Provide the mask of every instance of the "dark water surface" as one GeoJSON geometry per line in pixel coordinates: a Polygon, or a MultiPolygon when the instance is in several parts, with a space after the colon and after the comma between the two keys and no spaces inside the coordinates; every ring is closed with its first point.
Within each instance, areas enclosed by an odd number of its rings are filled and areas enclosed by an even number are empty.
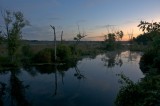
{"type": "Polygon", "coordinates": [[[139,60],[142,54],[143,53],[137,52],[124,51],[122,52],[108,52],[104,54],[100,54],[95,57],[91,58],[84,58],[78,62],[76,66],[66,70],[61,70],[49,66],[45,66],[41,67],[39,66],[25,69],[23,68],[15,70],[11,70],[4,72],[0,72],[0,104],[6,106],[64,106],[114,106],[114,102],[117,94],[121,86],[120,81],[121,83],[120,77],[116,75],[122,73],[133,81],[136,82],[145,76],[144,75],[139,68],[139,60]]]}

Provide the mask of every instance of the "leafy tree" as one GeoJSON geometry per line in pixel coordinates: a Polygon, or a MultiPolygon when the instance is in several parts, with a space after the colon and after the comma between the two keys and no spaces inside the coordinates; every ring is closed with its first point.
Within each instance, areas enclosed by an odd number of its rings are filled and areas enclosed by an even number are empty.
{"type": "Polygon", "coordinates": [[[137,26],[144,32],[144,36],[145,34],[149,40],[153,41],[154,37],[159,36],[160,34],[160,22],[152,22],[152,23],[144,21],[141,21],[139,25],[137,26]]]}
{"type": "Polygon", "coordinates": [[[152,23],[144,21],[143,22],[142,20],[138,26],[141,30],[142,28],[142,30],[145,34],[147,32],[148,33],[153,32],[157,31],[155,32],[160,32],[160,22],[152,22],[152,23]]]}
{"type": "Polygon", "coordinates": [[[112,42],[118,41],[123,38],[123,34],[124,36],[123,31],[118,31],[114,33],[107,33],[109,34],[105,35],[106,37],[105,41],[112,42]]]}
{"type": "Polygon", "coordinates": [[[116,37],[119,42],[120,38],[122,40],[124,33],[123,35],[123,31],[117,31],[116,33],[116,37]]]}
{"type": "Polygon", "coordinates": [[[146,51],[142,57],[141,56],[140,64],[141,70],[142,68],[144,72],[150,70],[150,68],[155,68],[159,70],[160,68],[158,64],[160,63],[160,59],[159,56],[160,58],[159,52],[160,54],[160,22],[154,22],[152,23],[141,21],[139,25],[137,26],[141,28],[139,29],[142,29],[142,31],[144,31],[143,37],[144,36],[145,36],[149,39],[151,43],[149,44],[151,44],[150,47],[147,52],[146,51]]]}
{"type": "Polygon", "coordinates": [[[78,33],[76,37],[74,37],[74,39],[76,42],[72,49],[73,49],[73,54],[76,54],[76,50],[77,46],[82,38],[86,37],[87,35],[79,33],[79,35],[78,33]]]}
{"type": "Polygon", "coordinates": [[[0,45],[4,39],[4,38],[1,31],[0,32],[0,45]]]}
{"type": "Polygon", "coordinates": [[[7,41],[8,55],[10,56],[11,62],[15,61],[15,57],[18,50],[20,46],[20,41],[22,37],[22,29],[27,25],[29,25],[29,22],[28,21],[24,19],[23,13],[19,12],[4,11],[2,14],[2,16],[4,20],[5,26],[5,30],[3,34],[6,37],[7,41]]]}
{"type": "Polygon", "coordinates": [[[114,47],[119,47],[119,43],[115,41],[121,41],[119,40],[123,38],[123,31],[118,31],[114,33],[109,33],[106,35],[105,36],[105,42],[108,42],[106,44],[106,48],[110,50],[112,50],[116,48],[114,47]]]}
{"type": "Polygon", "coordinates": [[[84,39],[84,37],[88,35],[84,35],[83,33],[83,35],[79,33],[79,35],[78,33],[76,37],[74,37],[74,39],[76,42],[77,45],[83,37],[84,39]]]}
{"type": "Polygon", "coordinates": [[[108,42],[115,42],[116,38],[114,37],[117,36],[113,33],[109,33],[108,36],[108,42]]]}
{"type": "Polygon", "coordinates": [[[115,102],[117,106],[159,106],[160,104],[160,64],[160,22],[148,23],[150,22],[141,21],[138,26],[145,33],[138,38],[143,40],[147,38],[145,37],[149,37],[146,39],[151,41],[151,46],[148,46],[148,50],[145,52],[141,58],[140,63],[141,70],[145,73],[147,72],[148,73],[144,75],[146,76],[138,82],[133,84],[127,84],[127,85],[122,87],[118,94],[115,102]],[[137,100],[136,97],[139,97],[137,100]],[[144,37],[143,39],[141,38],[144,37]]]}

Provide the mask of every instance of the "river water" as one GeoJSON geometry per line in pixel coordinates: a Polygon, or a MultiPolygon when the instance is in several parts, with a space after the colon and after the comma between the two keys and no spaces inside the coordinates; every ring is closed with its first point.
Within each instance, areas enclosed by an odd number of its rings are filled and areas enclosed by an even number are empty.
{"type": "Polygon", "coordinates": [[[58,66],[62,68],[57,68],[50,66],[39,66],[27,68],[21,68],[16,70],[12,70],[4,71],[0,73],[0,105],[9,106],[13,105],[14,106],[115,106],[114,103],[116,96],[122,85],[122,80],[118,74],[123,74],[130,79],[135,82],[139,81],[144,75],[139,68],[139,61],[142,54],[141,52],[119,51],[119,52],[116,51],[112,52],[108,52],[98,55],[94,57],[86,57],[78,61],[76,65],[68,68],[63,69],[63,66],[58,66]]]}

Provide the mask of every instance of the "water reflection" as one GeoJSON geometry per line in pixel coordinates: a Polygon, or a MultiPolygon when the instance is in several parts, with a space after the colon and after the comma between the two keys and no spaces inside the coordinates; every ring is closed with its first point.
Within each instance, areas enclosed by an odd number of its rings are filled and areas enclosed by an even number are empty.
{"type": "Polygon", "coordinates": [[[142,77],[141,73],[137,66],[139,61],[140,55],[139,53],[127,51],[114,51],[98,55],[94,59],[90,58],[85,58],[80,61],[82,62],[76,61],[71,61],[65,64],[49,65],[26,66],[22,68],[9,70],[1,71],[0,78],[0,106],[6,106],[10,105],[15,106],[30,106],[32,105],[37,106],[41,105],[52,106],[82,106],[80,105],[88,106],[90,105],[95,106],[99,105],[104,106],[114,106],[114,100],[119,89],[118,80],[116,74],[120,73],[120,69],[124,70],[125,68],[129,69],[123,73],[127,73],[131,74],[131,77],[135,77],[136,80],[142,77]],[[111,71],[106,71],[106,67],[114,69],[111,71]],[[132,62],[132,64],[129,63],[132,62]]]}
{"type": "MultiPolygon", "coordinates": [[[[10,73],[9,78],[9,82],[8,84],[3,82],[0,82],[0,106],[4,106],[4,101],[3,102],[4,98],[5,97],[9,98],[7,99],[7,103],[5,103],[6,104],[10,105],[11,106],[30,106],[30,104],[28,100],[26,98],[25,94],[26,90],[29,86],[30,85],[25,85],[24,86],[23,81],[20,80],[17,76],[20,72],[21,71],[18,68],[14,69],[8,70],[10,73]]],[[[7,73],[9,72],[4,72],[7,73]]]]}
{"type": "Polygon", "coordinates": [[[139,61],[139,59],[142,54],[141,52],[137,53],[138,52],[126,51],[127,52],[121,51],[111,51],[106,53],[105,54],[102,58],[101,60],[104,62],[104,66],[107,66],[108,68],[112,68],[116,66],[117,66],[121,67],[123,64],[124,63],[123,60],[125,57],[128,61],[126,62],[139,61]]]}
{"type": "Polygon", "coordinates": [[[0,106],[4,106],[2,105],[4,104],[2,99],[3,97],[6,93],[5,94],[6,88],[6,84],[2,82],[0,82],[0,106]]]}
{"type": "Polygon", "coordinates": [[[11,71],[10,80],[10,85],[9,85],[11,100],[11,106],[30,106],[30,104],[25,97],[25,93],[26,89],[30,86],[28,85],[23,85],[23,81],[20,80],[16,75],[17,70],[11,70],[10,73],[11,71]]]}
{"type": "Polygon", "coordinates": [[[115,52],[117,51],[111,51],[113,52],[109,52],[105,53],[105,55],[106,56],[102,57],[102,61],[105,63],[103,64],[109,68],[112,68],[116,66],[114,65],[120,66],[120,68],[123,64],[123,62],[121,58],[121,51],[115,52]]]}
{"type": "Polygon", "coordinates": [[[78,78],[76,79],[80,79],[78,80],[83,79],[86,77],[81,73],[81,72],[77,66],[76,64],[75,68],[75,72],[76,71],[74,75],[76,77],[78,78]]]}
{"type": "MultiPolygon", "coordinates": [[[[57,95],[57,83],[58,85],[57,78],[57,73],[58,69],[57,71],[57,65],[53,66],[55,67],[55,90],[54,95],[57,95]]],[[[63,75],[62,78],[63,79],[63,75]]],[[[62,81],[63,84],[63,80],[62,81]]]]}

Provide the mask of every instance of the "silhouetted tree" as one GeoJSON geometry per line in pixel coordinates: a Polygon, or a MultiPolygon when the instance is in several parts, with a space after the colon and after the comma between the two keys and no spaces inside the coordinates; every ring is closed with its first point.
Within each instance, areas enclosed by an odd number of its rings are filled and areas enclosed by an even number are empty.
{"type": "Polygon", "coordinates": [[[123,35],[123,31],[117,31],[116,33],[116,37],[117,41],[122,40],[124,33],[123,35]]]}
{"type": "Polygon", "coordinates": [[[4,18],[5,27],[5,31],[3,31],[3,35],[6,37],[7,41],[8,54],[10,57],[11,62],[15,61],[15,56],[18,51],[18,50],[20,46],[20,41],[22,37],[22,29],[27,25],[29,25],[29,22],[28,21],[24,19],[23,13],[19,12],[4,11],[2,14],[3,20],[4,18]]]}
{"type": "MultiPolygon", "coordinates": [[[[74,55],[76,52],[76,50],[77,46],[82,38],[86,37],[88,35],[83,34],[85,33],[81,34],[80,32],[80,30],[76,37],[74,37],[75,42],[76,41],[74,46],[73,49],[74,55]]],[[[79,24],[78,26],[78,31],[79,29],[79,24]]]]}
{"type": "Polygon", "coordinates": [[[160,22],[152,22],[152,23],[144,21],[141,21],[139,25],[137,26],[141,29],[143,29],[141,30],[145,33],[148,32],[146,33],[154,32],[155,31],[160,32],[160,22]]]}

